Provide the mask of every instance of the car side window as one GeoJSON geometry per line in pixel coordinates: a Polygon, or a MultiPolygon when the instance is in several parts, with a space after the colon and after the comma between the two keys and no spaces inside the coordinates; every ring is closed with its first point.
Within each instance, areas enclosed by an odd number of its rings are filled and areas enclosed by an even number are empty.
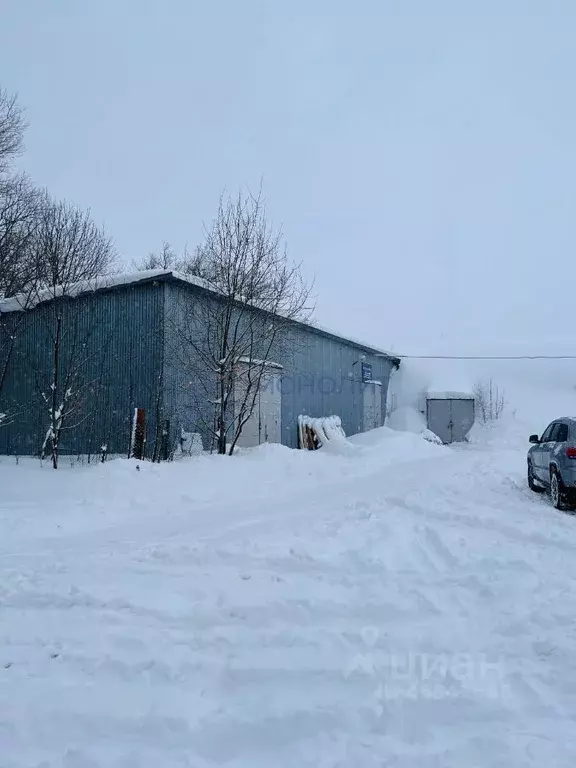
{"type": "Polygon", "coordinates": [[[568,441],[568,425],[560,423],[557,431],[553,438],[555,442],[559,442],[560,443],[568,441]]]}
{"type": "Polygon", "coordinates": [[[550,439],[552,432],[556,425],[555,423],[551,423],[547,428],[543,434],[540,442],[543,443],[548,442],[550,439]]]}

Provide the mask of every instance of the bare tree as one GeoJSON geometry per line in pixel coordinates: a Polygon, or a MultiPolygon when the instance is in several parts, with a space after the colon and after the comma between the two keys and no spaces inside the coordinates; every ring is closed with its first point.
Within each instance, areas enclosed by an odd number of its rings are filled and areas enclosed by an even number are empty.
{"type": "Polygon", "coordinates": [[[176,253],[167,241],[163,241],[161,248],[158,252],[152,251],[142,260],[133,262],[133,268],[138,271],[153,270],[176,270],[179,261],[176,253]]]}
{"type": "Polygon", "coordinates": [[[31,221],[34,211],[35,194],[31,184],[25,176],[8,176],[13,159],[23,150],[23,138],[26,122],[16,97],[0,87],[0,298],[20,289],[21,275],[23,268],[22,260],[25,246],[31,231],[31,221]]]}
{"type": "Polygon", "coordinates": [[[26,176],[22,175],[0,181],[0,298],[9,297],[29,291],[34,284],[35,272],[32,256],[34,240],[37,233],[42,201],[42,196],[26,176]]]}
{"type": "MultiPolygon", "coordinates": [[[[23,136],[26,124],[22,111],[15,97],[0,87],[0,299],[25,289],[30,281],[29,245],[34,228],[37,196],[30,183],[24,176],[9,177],[7,173],[15,156],[19,154],[23,147],[23,136]]],[[[0,311],[0,412],[0,426],[5,425],[14,417],[13,413],[9,414],[1,404],[3,400],[3,391],[10,363],[13,357],[16,335],[22,319],[15,320],[0,311]]]]}
{"type": "Polygon", "coordinates": [[[180,256],[176,252],[167,241],[163,241],[161,248],[158,252],[152,251],[142,260],[133,262],[133,268],[138,271],[149,270],[171,270],[179,273],[185,276],[198,277],[207,280],[211,277],[207,271],[208,267],[202,251],[199,247],[191,254],[186,247],[180,256]]]}
{"type": "Polygon", "coordinates": [[[46,194],[41,204],[36,233],[33,242],[33,263],[38,287],[51,289],[58,286],[65,290],[75,283],[93,280],[110,272],[115,265],[115,254],[111,240],[93,221],[89,210],[83,210],[66,202],[54,201],[46,194]]]}
{"type": "MultiPolygon", "coordinates": [[[[90,384],[86,376],[90,356],[94,354],[89,342],[96,325],[81,318],[69,307],[73,296],[111,270],[114,263],[114,253],[111,242],[92,220],[89,213],[64,202],[55,202],[47,193],[36,190],[25,176],[7,176],[12,160],[23,149],[23,135],[26,125],[22,111],[15,96],[0,88],[0,298],[11,297],[10,312],[0,312],[0,404],[10,364],[14,356],[18,338],[28,321],[41,323],[44,327],[52,363],[51,372],[47,374],[42,345],[37,345],[29,351],[28,357],[38,354],[40,358],[35,366],[37,384],[42,404],[49,412],[49,426],[42,450],[51,452],[53,467],[57,467],[61,431],[73,427],[72,416],[79,411],[79,405],[90,384]],[[27,311],[37,305],[43,305],[33,316],[27,311]]],[[[9,418],[3,406],[1,423],[6,424],[9,418]]]]}
{"type": "Polygon", "coordinates": [[[20,319],[16,321],[7,314],[0,311],[0,415],[0,427],[9,423],[9,412],[7,407],[3,405],[4,400],[3,396],[4,388],[15,347],[17,330],[16,326],[20,319]]]}
{"type": "Polygon", "coordinates": [[[14,157],[18,155],[23,149],[23,135],[27,125],[22,109],[19,104],[16,96],[10,94],[4,89],[0,87],[0,174],[6,173],[14,157]]]}
{"type": "Polygon", "coordinates": [[[4,403],[4,387],[13,355],[15,346],[15,334],[12,323],[6,314],[0,312],[0,427],[5,426],[13,420],[13,415],[4,403]]]}
{"type": "Polygon", "coordinates": [[[114,264],[114,252],[110,239],[94,224],[88,213],[65,203],[53,202],[47,199],[42,208],[38,229],[34,239],[33,259],[36,275],[34,302],[43,304],[36,316],[44,326],[51,359],[51,367],[48,376],[42,360],[36,367],[37,388],[42,402],[48,414],[49,422],[42,450],[43,455],[50,454],[53,467],[57,468],[62,433],[79,425],[79,413],[83,412],[82,421],[87,417],[82,409],[88,389],[95,384],[89,372],[93,369],[94,357],[105,352],[93,342],[98,325],[98,315],[79,312],[76,296],[86,290],[97,289],[100,277],[114,264]]]}
{"type": "MultiPolygon", "coordinates": [[[[17,309],[26,310],[31,301],[34,284],[34,272],[31,256],[31,249],[36,230],[38,211],[39,194],[26,177],[20,176],[7,179],[0,179],[0,299],[19,295],[18,300],[14,302],[17,309]]],[[[0,409],[4,414],[4,418],[0,420],[0,426],[5,426],[17,417],[13,409],[2,405],[5,385],[19,335],[23,331],[26,321],[26,312],[9,313],[0,311],[0,409]]]]}
{"type": "Polygon", "coordinates": [[[102,356],[103,350],[95,345],[96,326],[93,321],[86,325],[85,320],[77,310],[74,298],[58,299],[42,309],[48,327],[49,341],[51,348],[52,365],[48,374],[49,384],[46,388],[46,372],[39,365],[36,369],[37,375],[37,389],[48,414],[48,425],[41,451],[41,457],[50,456],[53,468],[58,469],[61,439],[64,432],[73,430],[89,418],[90,410],[87,406],[88,398],[95,397],[93,389],[99,384],[96,373],[90,376],[87,371],[93,371],[96,356],[102,356]]]}
{"type": "Polygon", "coordinates": [[[473,391],[477,416],[484,425],[498,420],[502,414],[506,406],[504,394],[493,382],[491,378],[487,380],[478,381],[473,388],[473,391]]]}
{"type": "Polygon", "coordinates": [[[259,393],[266,384],[274,357],[285,357],[293,340],[292,330],[296,321],[309,319],[311,311],[309,304],[310,290],[301,277],[299,266],[289,262],[280,231],[275,231],[268,221],[261,195],[240,194],[235,198],[221,198],[217,215],[197,255],[204,292],[179,311],[178,330],[184,361],[188,361],[194,381],[193,389],[202,399],[197,411],[204,413],[205,426],[213,433],[218,453],[233,452],[244,427],[252,413],[259,393]]]}

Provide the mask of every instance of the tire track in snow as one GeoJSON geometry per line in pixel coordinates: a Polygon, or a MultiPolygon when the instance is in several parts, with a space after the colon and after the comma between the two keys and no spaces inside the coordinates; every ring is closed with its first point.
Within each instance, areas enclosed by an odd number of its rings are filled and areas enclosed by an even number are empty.
{"type": "Polygon", "coordinates": [[[16,681],[9,706],[22,714],[8,738],[23,766],[30,742],[44,747],[55,765],[62,761],[61,734],[81,744],[68,764],[120,765],[131,750],[136,764],[147,749],[148,764],[175,766],[180,755],[202,767],[228,763],[230,768],[319,765],[317,747],[322,730],[328,742],[344,732],[350,739],[342,761],[347,768],[390,763],[399,767],[485,765],[567,765],[567,726],[576,697],[569,687],[576,680],[567,647],[551,650],[549,640],[554,616],[569,630],[573,596],[555,590],[553,580],[565,574],[557,556],[570,553],[540,534],[540,540],[502,520],[519,518],[500,474],[488,485],[483,471],[482,497],[471,501],[454,466],[467,477],[480,464],[472,453],[435,464],[435,478],[422,490],[422,463],[343,482],[287,497],[275,509],[264,508],[242,524],[219,517],[201,524],[177,514],[162,531],[162,521],[144,525],[128,540],[116,537],[125,529],[108,530],[80,546],[59,550],[67,566],[62,574],[43,567],[10,594],[5,615],[17,650],[30,635],[25,613],[40,613],[44,633],[63,646],[55,665],[46,653],[7,671],[16,681]],[[441,697],[411,696],[409,679],[394,699],[387,691],[386,654],[416,652],[455,654],[464,650],[502,652],[508,662],[522,654],[531,663],[512,668],[510,696],[491,697],[489,690],[473,690],[464,679],[433,678],[441,697]],[[536,615],[521,623],[514,603],[526,599],[540,617],[538,647],[524,641],[519,631],[535,628],[536,615]],[[106,739],[116,751],[101,762],[92,745],[106,739]],[[519,551],[546,553],[521,571],[519,551]],[[492,539],[508,547],[518,561],[505,563],[492,539]],[[543,584],[531,594],[530,567],[540,573],[543,584]],[[367,663],[348,674],[358,653],[367,663]],[[85,696],[88,684],[104,698],[85,696]],[[70,597],[64,587],[75,582],[78,590],[70,597]],[[520,733],[530,747],[515,748],[520,733]],[[554,734],[557,744],[544,742],[544,733],[554,734]],[[35,673],[32,681],[22,673],[26,668],[35,673]]]}

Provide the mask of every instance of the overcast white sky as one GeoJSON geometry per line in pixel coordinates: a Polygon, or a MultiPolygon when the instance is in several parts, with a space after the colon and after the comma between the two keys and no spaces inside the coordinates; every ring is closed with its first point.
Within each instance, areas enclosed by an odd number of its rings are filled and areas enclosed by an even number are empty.
{"type": "Polygon", "coordinates": [[[31,122],[21,166],[55,194],[92,209],[95,219],[106,226],[127,264],[167,239],[177,248],[196,243],[214,212],[221,189],[263,183],[270,214],[284,229],[290,252],[316,280],[318,321],[397,351],[427,352],[441,345],[461,352],[474,341],[519,337],[531,333],[546,336],[561,303],[570,322],[576,271],[575,231],[576,127],[576,3],[572,0],[358,0],[52,0],[0,0],[0,83],[19,94],[31,122]]]}

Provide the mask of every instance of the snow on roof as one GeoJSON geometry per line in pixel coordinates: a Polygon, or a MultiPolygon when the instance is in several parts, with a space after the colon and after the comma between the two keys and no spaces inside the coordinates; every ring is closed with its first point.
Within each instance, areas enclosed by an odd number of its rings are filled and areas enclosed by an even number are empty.
{"type": "Polygon", "coordinates": [[[271,367],[279,369],[283,369],[283,366],[281,364],[271,361],[251,358],[247,356],[243,356],[238,358],[239,362],[256,366],[262,366],[271,367]]]}
{"type": "MultiPolygon", "coordinates": [[[[71,284],[67,286],[56,286],[39,291],[33,295],[23,294],[0,300],[0,313],[8,313],[28,310],[44,302],[64,296],[74,297],[85,293],[162,278],[170,278],[199,287],[214,293],[218,293],[209,282],[197,276],[187,275],[173,270],[155,269],[119,274],[113,274],[71,284]]],[[[372,352],[395,360],[394,355],[375,346],[354,338],[349,337],[327,327],[314,322],[301,322],[300,324],[372,352]]]]}
{"type": "Polygon", "coordinates": [[[474,400],[474,396],[472,393],[464,391],[432,391],[428,390],[426,393],[426,399],[457,399],[474,400]]]}
{"type": "Polygon", "coordinates": [[[158,269],[140,271],[102,276],[93,279],[76,282],[66,286],[56,286],[44,289],[32,294],[21,294],[5,299],[0,300],[0,313],[6,313],[27,310],[43,302],[64,296],[74,297],[86,293],[119,286],[134,284],[159,278],[172,277],[178,280],[215,292],[208,282],[199,277],[186,275],[170,270],[158,269]]]}
{"type": "Polygon", "coordinates": [[[43,302],[64,296],[77,296],[85,293],[148,280],[158,277],[171,274],[169,270],[145,270],[145,271],[121,274],[114,274],[76,282],[66,286],[61,285],[47,288],[31,294],[20,294],[0,301],[0,313],[6,313],[27,310],[32,308],[43,302]]]}

